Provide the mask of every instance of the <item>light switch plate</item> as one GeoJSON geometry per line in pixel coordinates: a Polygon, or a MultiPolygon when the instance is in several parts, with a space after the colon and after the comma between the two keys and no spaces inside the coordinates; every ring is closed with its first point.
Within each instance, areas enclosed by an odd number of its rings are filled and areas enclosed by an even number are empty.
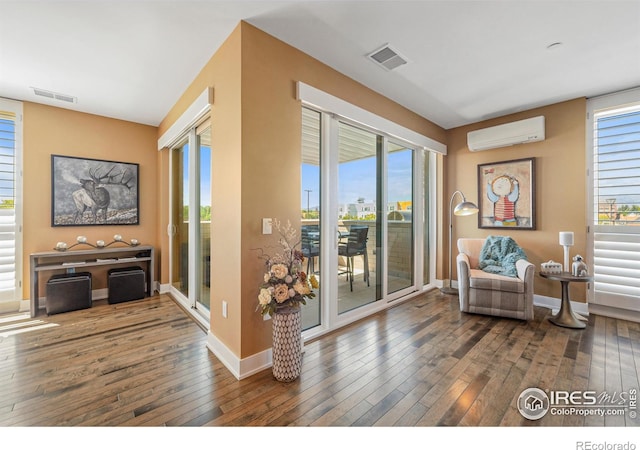
{"type": "Polygon", "coordinates": [[[270,218],[263,218],[262,221],[262,234],[272,234],[272,219],[270,218]]]}

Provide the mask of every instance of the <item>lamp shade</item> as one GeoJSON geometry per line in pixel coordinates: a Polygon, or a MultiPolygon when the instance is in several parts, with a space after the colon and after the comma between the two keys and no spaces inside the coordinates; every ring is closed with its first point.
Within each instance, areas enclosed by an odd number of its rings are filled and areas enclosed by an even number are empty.
{"type": "Polygon", "coordinates": [[[574,234],[573,232],[565,231],[561,231],[559,234],[559,244],[565,246],[573,246],[574,244],[574,234]]]}
{"type": "Polygon", "coordinates": [[[474,214],[478,212],[478,207],[473,203],[465,200],[456,206],[453,213],[457,216],[465,216],[474,214]]]}

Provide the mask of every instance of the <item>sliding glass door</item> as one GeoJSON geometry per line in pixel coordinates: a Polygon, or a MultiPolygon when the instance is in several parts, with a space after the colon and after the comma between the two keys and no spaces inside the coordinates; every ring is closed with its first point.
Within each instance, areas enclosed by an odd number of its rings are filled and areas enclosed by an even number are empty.
{"type": "Polygon", "coordinates": [[[304,331],[318,327],[329,330],[336,324],[384,307],[389,302],[422,289],[424,277],[424,248],[426,223],[414,221],[414,214],[423,219],[425,204],[424,197],[429,191],[423,182],[415,182],[427,175],[422,171],[429,165],[424,162],[425,153],[396,138],[390,138],[382,133],[334,116],[303,107],[302,124],[301,206],[301,244],[303,253],[308,257],[308,270],[314,272],[320,281],[321,290],[316,291],[317,296],[303,310],[304,331]]]}
{"type": "Polygon", "coordinates": [[[381,299],[380,273],[377,258],[381,256],[380,245],[381,217],[380,178],[379,174],[382,155],[382,140],[376,134],[345,123],[338,122],[338,165],[337,190],[338,194],[337,215],[337,226],[338,254],[337,263],[338,315],[381,299]]]}
{"type": "Polygon", "coordinates": [[[413,222],[414,186],[414,150],[390,141],[388,148],[388,152],[386,176],[386,213],[387,225],[386,230],[387,254],[387,295],[392,294],[414,286],[415,277],[414,272],[414,226],[413,222]]]}
{"type": "Polygon", "coordinates": [[[190,240],[188,215],[189,211],[189,189],[190,185],[189,178],[189,145],[187,139],[180,145],[174,148],[171,153],[172,175],[172,218],[172,250],[171,285],[185,297],[189,297],[189,257],[188,253],[190,240]]]}
{"type": "Polygon", "coordinates": [[[199,273],[196,281],[198,288],[198,294],[195,298],[197,309],[208,312],[210,308],[210,287],[211,235],[210,231],[211,225],[211,126],[207,124],[195,130],[198,146],[198,162],[196,170],[198,171],[198,195],[195,201],[198,206],[197,211],[196,235],[198,236],[198,246],[196,258],[199,273]]]}
{"type": "MultiPolygon", "coordinates": [[[[301,250],[306,260],[305,268],[308,275],[315,274],[319,278],[321,250],[320,225],[320,198],[321,193],[320,170],[321,147],[320,143],[321,129],[321,117],[320,113],[303,107],[301,182],[301,250]]],[[[302,306],[302,329],[305,330],[319,326],[321,322],[322,306],[320,300],[320,287],[314,289],[315,298],[308,300],[306,305],[302,306]]]]}
{"type": "Polygon", "coordinates": [[[211,247],[210,234],[211,212],[211,171],[210,124],[206,122],[189,131],[181,142],[171,150],[171,178],[172,182],[171,205],[172,218],[170,227],[171,241],[171,290],[186,307],[196,310],[206,323],[209,319],[210,291],[210,273],[211,247]]]}

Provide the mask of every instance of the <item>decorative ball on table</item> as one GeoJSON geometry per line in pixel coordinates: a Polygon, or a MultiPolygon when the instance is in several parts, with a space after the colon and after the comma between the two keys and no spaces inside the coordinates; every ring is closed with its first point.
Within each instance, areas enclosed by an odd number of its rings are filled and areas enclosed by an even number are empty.
{"type": "Polygon", "coordinates": [[[69,250],[79,245],[87,245],[91,247],[97,248],[96,245],[92,244],[88,242],[86,236],[79,235],[76,239],[76,243],[68,247],[66,243],[61,241],[57,243],[54,249],[58,251],[64,251],[69,250]]]}

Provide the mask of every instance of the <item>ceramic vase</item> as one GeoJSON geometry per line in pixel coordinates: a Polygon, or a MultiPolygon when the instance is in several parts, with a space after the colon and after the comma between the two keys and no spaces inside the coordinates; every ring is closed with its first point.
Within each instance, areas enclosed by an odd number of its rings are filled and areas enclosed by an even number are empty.
{"type": "Polygon", "coordinates": [[[273,335],[272,350],[272,369],[274,377],[279,381],[286,382],[290,382],[295,380],[300,376],[302,360],[301,343],[301,307],[286,307],[277,309],[272,318],[272,331],[273,335]]]}

